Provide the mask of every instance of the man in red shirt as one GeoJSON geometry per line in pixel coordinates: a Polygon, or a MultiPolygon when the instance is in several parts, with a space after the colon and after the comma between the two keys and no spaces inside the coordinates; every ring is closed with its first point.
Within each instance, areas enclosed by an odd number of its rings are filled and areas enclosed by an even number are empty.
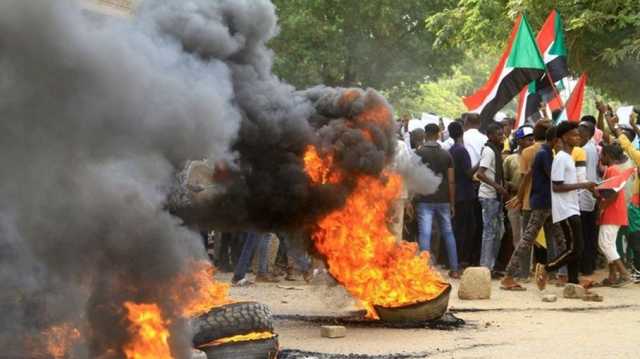
{"type": "MultiPolygon", "coordinates": [[[[603,192],[600,201],[600,208],[602,208],[600,219],[600,226],[598,240],[599,247],[609,263],[609,276],[607,284],[613,287],[621,287],[632,283],[630,276],[621,260],[616,247],[616,239],[620,227],[628,225],[627,209],[624,190],[616,192],[611,191],[603,192]]],[[[617,144],[612,144],[603,146],[602,155],[602,163],[608,166],[603,177],[605,181],[621,175],[623,171],[619,166],[624,160],[624,150],[617,144]]]]}

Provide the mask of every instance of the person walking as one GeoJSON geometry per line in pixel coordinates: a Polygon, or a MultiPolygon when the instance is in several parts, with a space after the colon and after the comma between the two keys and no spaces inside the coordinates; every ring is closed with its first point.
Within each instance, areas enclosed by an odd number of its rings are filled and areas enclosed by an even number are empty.
{"type": "Polygon", "coordinates": [[[270,234],[259,233],[255,232],[245,232],[241,235],[245,236],[245,240],[240,257],[234,271],[232,282],[232,286],[244,286],[254,284],[246,278],[246,274],[249,270],[254,252],[258,257],[258,272],[256,275],[256,282],[276,283],[281,281],[275,276],[268,272],[267,254],[268,250],[268,246],[270,239],[270,234]]]}
{"type": "Polygon", "coordinates": [[[596,185],[592,182],[578,182],[576,166],[571,154],[574,147],[580,144],[580,135],[578,129],[578,124],[570,122],[562,122],[557,128],[557,136],[560,141],[559,149],[553,161],[551,174],[552,188],[552,218],[554,223],[558,223],[562,229],[565,247],[564,251],[557,257],[549,260],[546,265],[538,263],[536,267],[536,282],[539,289],[543,290],[546,286],[548,272],[556,271],[563,266],[568,265],[568,281],[575,284],[579,284],[579,264],[584,245],[582,234],[582,226],[580,216],[579,197],[578,190],[584,189],[593,190],[596,185]]]}
{"type": "MultiPolygon", "coordinates": [[[[533,136],[533,129],[529,126],[523,126],[516,130],[514,135],[516,147],[515,152],[504,159],[503,167],[505,186],[509,194],[508,200],[516,196],[522,183],[521,156],[523,151],[534,143],[533,136]]],[[[522,213],[520,208],[507,208],[507,214],[511,229],[513,245],[514,249],[518,247],[518,243],[520,242],[523,229],[522,222],[522,213]]],[[[518,277],[524,279],[528,278],[529,274],[530,255],[527,259],[523,256],[520,265],[520,273],[516,273],[518,277]]]]}
{"type": "MultiPolygon", "coordinates": [[[[528,268],[533,246],[540,231],[543,227],[547,237],[547,242],[564,242],[563,235],[560,226],[552,223],[551,206],[551,174],[553,158],[553,151],[556,144],[556,128],[552,127],[547,131],[546,140],[541,146],[533,161],[531,169],[531,183],[530,204],[531,210],[521,240],[517,245],[506,269],[506,276],[501,282],[501,290],[526,290],[515,278],[521,275],[524,267],[528,268]]],[[[543,251],[534,251],[537,263],[546,263],[547,259],[543,251]]]]}
{"type": "Polygon", "coordinates": [[[419,241],[420,249],[424,251],[430,251],[431,247],[432,224],[434,217],[438,220],[441,234],[445,242],[450,268],[449,277],[454,278],[459,278],[459,273],[456,243],[451,223],[451,217],[455,215],[455,182],[453,162],[448,152],[442,149],[438,143],[440,128],[435,124],[430,124],[425,127],[426,143],[415,152],[421,158],[423,163],[429,167],[436,175],[441,176],[442,180],[436,192],[429,195],[420,195],[415,198],[419,233],[419,241]]]}

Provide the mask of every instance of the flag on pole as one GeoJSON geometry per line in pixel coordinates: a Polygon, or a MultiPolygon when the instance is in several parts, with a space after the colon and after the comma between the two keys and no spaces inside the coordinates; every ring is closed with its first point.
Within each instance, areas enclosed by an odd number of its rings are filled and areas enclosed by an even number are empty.
{"type": "Polygon", "coordinates": [[[536,42],[542,55],[548,72],[540,79],[536,82],[536,88],[540,90],[545,89],[551,89],[551,84],[561,80],[569,75],[567,63],[567,50],[565,44],[564,28],[561,16],[556,10],[553,10],[546,20],[536,38],[536,42]]]}
{"type": "Polygon", "coordinates": [[[528,84],[541,78],[545,72],[545,65],[534,39],[533,34],[526,19],[523,14],[517,19],[509,39],[508,45],[495,70],[485,85],[472,95],[464,98],[464,102],[469,111],[480,114],[484,125],[491,123],[496,113],[512,100],[528,84]]]}
{"type": "Polygon", "coordinates": [[[520,94],[515,126],[520,126],[526,123],[527,120],[534,122],[541,118],[540,107],[541,103],[549,104],[549,112],[562,108],[562,101],[557,90],[553,84],[560,81],[569,75],[567,63],[567,52],[565,44],[564,28],[560,14],[554,9],[547,18],[536,38],[536,43],[543,57],[546,68],[546,73],[539,79],[527,87],[527,91],[523,90],[520,94]]]}
{"type": "Polygon", "coordinates": [[[578,81],[569,98],[562,113],[558,119],[558,122],[567,121],[572,122],[576,122],[580,121],[582,114],[583,103],[584,99],[584,95],[586,87],[586,83],[588,78],[587,74],[583,74],[578,81]]]}

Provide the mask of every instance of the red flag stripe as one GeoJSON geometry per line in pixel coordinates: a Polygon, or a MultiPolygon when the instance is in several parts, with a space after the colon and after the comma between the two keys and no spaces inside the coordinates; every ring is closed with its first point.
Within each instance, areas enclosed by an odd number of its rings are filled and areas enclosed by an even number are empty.
{"type": "Polygon", "coordinates": [[[495,70],[487,83],[473,95],[463,98],[463,101],[468,109],[472,111],[479,111],[486,100],[496,88],[503,77],[504,69],[512,49],[513,43],[518,31],[522,17],[520,15],[516,21],[510,35],[507,48],[504,52],[495,70]]]}
{"type": "Polygon", "coordinates": [[[567,101],[565,110],[566,112],[568,122],[577,122],[581,119],[586,84],[588,77],[586,73],[581,76],[568,101],[567,101]]]}
{"type": "Polygon", "coordinates": [[[541,54],[546,57],[546,54],[555,40],[555,22],[557,14],[557,10],[553,10],[548,16],[536,38],[536,41],[540,50],[541,54]]]}

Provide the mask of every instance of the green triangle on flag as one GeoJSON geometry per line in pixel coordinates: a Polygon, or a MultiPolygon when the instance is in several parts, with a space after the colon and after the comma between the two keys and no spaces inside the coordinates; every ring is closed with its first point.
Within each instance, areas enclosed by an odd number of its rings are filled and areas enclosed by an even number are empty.
{"type": "Polygon", "coordinates": [[[530,26],[524,15],[522,15],[522,19],[507,62],[507,66],[513,68],[520,68],[539,69],[546,72],[545,64],[538,48],[530,26]]]}
{"type": "Polygon", "coordinates": [[[484,128],[493,121],[496,113],[506,105],[526,87],[530,85],[530,90],[535,91],[537,84],[529,85],[542,78],[546,71],[545,63],[537,45],[530,26],[524,16],[518,16],[508,40],[507,46],[498,64],[486,83],[473,94],[463,98],[463,102],[471,112],[480,114],[484,128]]]}

